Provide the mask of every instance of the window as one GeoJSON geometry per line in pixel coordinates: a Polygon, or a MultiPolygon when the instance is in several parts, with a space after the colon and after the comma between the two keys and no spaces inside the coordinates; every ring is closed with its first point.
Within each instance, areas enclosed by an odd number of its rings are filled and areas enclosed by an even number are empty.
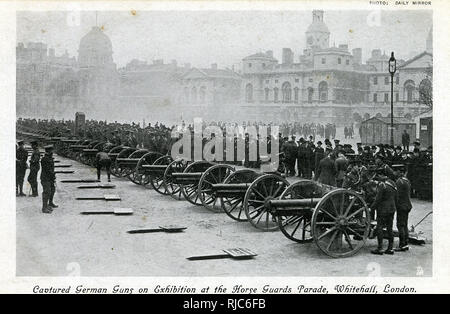
{"type": "Polygon", "coordinates": [[[399,76],[396,76],[396,84],[398,85],[400,81],[399,78],[399,76]]]}
{"type": "Polygon", "coordinates": [[[375,76],[373,80],[373,84],[376,85],[378,84],[378,77],[375,76]]]}
{"type": "Polygon", "coordinates": [[[278,83],[278,80],[276,78],[275,83],[278,83]]]}
{"type": "Polygon", "coordinates": [[[295,80],[295,83],[298,83],[299,81],[299,79],[297,77],[295,80]]]}
{"type": "Polygon", "coordinates": [[[385,85],[388,85],[389,83],[389,77],[385,77],[384,80],[385,85]]]}
{"type": "Polygon", "coordinates": [[[322,58],[321,61],[322,64],[325,64],[326,62],[326,58],[322,58]]]}
{"type": "Polygon", "coordinates": [[[395,95],[395,101],[398,102],[399,102],[399,95],[398,91],[395,95]]]}
{"type": "Polygon", "coordinates": [[[319,100],[323,102],[328,101],[328,86],[327,82],[323,81],[321,82],[320,82],[318,87],[319,91],[319,100]]]}
{"type": "Polygon", "coordinates": [[[389,102],[389,94],[388,93],[384,93],[384,102],[387,103],[389,102]]]}
{"type": "Polygon", "coordinates": [[[265,66],[265,63],[262,63],[262,68],[265,68],[266,64],[265,66]]]}
{"type": "Polygon", "coordinates": [[[349,65],[350,62],[348,58],[346,61],[346,65],[349,65]]]}
{"type": "Polygon", "coordinates": [[[313,82],[313,78],[309,78],[308,82],[309,81],[311,84],[313,82]]]}
{"type": "Polygon", "coordinates": [[[274,102],[278,102],[278,88],[274,88],[274,102]]]}
{"type": "Polygon", "coordinates": [[[338,64],[341,64],[341,58],[336,59],[338,60],[338,64]]]}
{"type": "Polygon", "coordinates": [[[294,99],[296,103],[299,101],[299,89],[300,88],[296,87],[294,89],[294,99]]]}
{"type": "Polygon", "coordinates": [[[313,88],[308,88],[308,103],[312,103],[313,99],[313,88]]]}
{"type": "Polygon", "coordinates": [[[375,92],[373,95],[373,102],[375,102],[376,104],[377,100],[377,95],[375,92]]]}
{"type": "Polygon", "coordinates": [[[250,69],[252,67],[252,63],[249,63],[248,66],[250,69]]]}
{"type": "Polygon", "coordinates": [[[269,88],[265,88],[265,100],[266,102],[269,101],[269,92],[270,92],[269,88]]]}
{"type": "Polygon", "coordinates": [[[287,103],[291,102],[291,86],[289,82],[284,82],[282,86],[282,101],[283,103],[287,103]]]}
{"type": "Polygon", "coordinates": [[[415,89],[415,85],[414,81],[410,80],[409,80],[405,82],[404,87],[405,92],[406,96],[406,100],[408,103],[412,103],[414,99],[414,94],[413,94],[415,89]]]}
{"type": "Polygon", "coordinates": [[[269,80],[266,80],[265,83],[268,84],[269,84],[269,80]]]}

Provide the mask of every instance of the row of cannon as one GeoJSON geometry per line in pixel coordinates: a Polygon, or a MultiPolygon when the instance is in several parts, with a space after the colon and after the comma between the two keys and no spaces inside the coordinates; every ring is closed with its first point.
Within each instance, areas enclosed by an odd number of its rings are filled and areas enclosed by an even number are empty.
{"type": "Polygon", "coordinates": [[[373,227],[370,212],[363,195],[354,189],[344,189],[326,185],[310,180],[301,180],[291,183],[280,173],[265,173],[233,165],[202,160],[194,161],[179,159],[174,160],[171,156],[147,150],[122,146],[114,146],[109,143],[85,140],[54,139],[56,151],[60,155],[71,158],[90,166],[95,166],[96,154],[100,151],[107,152],[112,162],[111,174],[120,178],[126,178],[135,184],[140,185],[177,200],[186,200],[192,204],[202,206],[215,213],[223,212],[231,218],[239,222],[247,222],[262,231],[271,231],[280,230],[288,238],[299,243],[314,242],[321,251],[332,257],[347,257],[355,254],[363,247],[373,227]]]}

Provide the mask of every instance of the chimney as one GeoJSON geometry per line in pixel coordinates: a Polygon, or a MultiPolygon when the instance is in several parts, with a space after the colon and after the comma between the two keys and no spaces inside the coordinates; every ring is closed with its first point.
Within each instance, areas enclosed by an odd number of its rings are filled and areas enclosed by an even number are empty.
{"type": "Polygon", "coordinates": [[[212,65],[211,63],[211,69],[216,70],[217,70],[217,63],[213,63],[212,65]]]}
{"type": "Polygon", "coordinates": [[[289,48],[283,48],[282,53],[282,64],[291,65],[293,62],[293,53],[291,49],[289,48]]]}
{"type": "Polygon", "coordinates": [[[353,62],[355,64],[362,65],[362,48],[354,48],[353,50],[352,48],[353,62]]]}
{"type": "Polygon", "coordinates": [[[266,50],[266,55],[269,57],[273,58],[273,51],[272,50],[268,50],[267,52],[266,50]]]}

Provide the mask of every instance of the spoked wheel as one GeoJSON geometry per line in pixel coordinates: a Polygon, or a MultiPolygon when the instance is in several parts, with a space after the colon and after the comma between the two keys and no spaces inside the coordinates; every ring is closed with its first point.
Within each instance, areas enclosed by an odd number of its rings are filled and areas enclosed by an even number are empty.
{"type": "Polygon", "coordinates": [[[182,190],[180,186],[174,182],[173,178],[172,173],[177,172],[183,172],[186,168],[189,162],[182,159],[177,159],[169,164],[164,173],[163,180],[163,185],[168,194],[173,198],[177,200],[185,199],[182,193],[182,190]]]}
{"type": "Polygon", "coordinates": [[[218,164],[209,168],[205,171],[200,179],[198,186],[198,195],[201,203],[208,209],[214,212],[222,212],[221,199],[217,197],[212,191],[212,185],[214,184],[223,183],[228,176],[235,171],[235,168],[229,165],[222,164],[218,164]]]}
{"type": "MultiPolygon", "coordinates": [[[[292,211],[292,215],[283,215],[277,216],[278,225],[282,233],[288,238],[296,242],[303,243],[313,242],[311,227],[311,220],[313,212],[312,207],[311,210],[292,211]]],[[[321,192],[321,188],[316,182],[309,180],[301,180],[292,184],[284,191],[280,197],[280,199],[308,199],[320,197],[322,196],[321,192]]]]}
{"type": "MultiPolygon", "coordinates": [[[[169,193],[166,189],[164,185],[164,172],[158,173],[160,172],[150,175],[146,175],[150,184],[150,186],[152,186],[154,190],[161,194],[166,195],[169,193]]],[[[155,165],[168,165],[173,161],[172,157],[168,155],[165,155],[160,157],[152,164],[155,165]]]]}
{"type": "Polygon", "coordinates": [[[370,229],[370,212],[363,198],[355,191],[343,189],[336,189],[326,194],[316,206],[314,212],[312,219],[312,234],[315,242],[321,251],[329,256],[337,258],[340,257],[347,257],[356,254],[364,245],[367,239],[370,229]]]}
{"type": "MultiPolygon", "coordinates": [[[[243,202],[245,195],[246,189],[241,196],[239,195],[223,197],[221,203],[223,211],[231,218],[235,220],[240,222],[247,221],[247,217],[245,214],[244,209],[243,202]]],[[[232,173],[225,179],[224,184],[243,183],[251,184],[259,175],[256,171],[249,169],[241,169],[232,173]]]]}
{"type": "MultiPolygon", "coordinates": [[[[141,172],[140,174],[139,169],[137,166],[133,169],[129,168],[131,172],[127,176],[128,179],[135,184],[140,185],[141,183],[141,172]]],[[[145,155],[149,153],[150,152],[146,149],[141,149],[132,153],[128,158],[133,159],[137,158],[141,158],[145,155]]],[[[138,165],[138,164],[139,163],[135,164],[138,165]]]]}
{"type": "Polygon", "coordinates": [[[278,225],[276,217],[270,212],[270,208],[269,201],[278,198],[289,184],[289,183],[286,179],[274,174],[266,174],[256,179],[250,186],[245,194],[244,203],[244,210],[248,220],[252,225],[261,230],[266,231],[273,231],[278,229],[278,225]]]}
{"type": "Polygon", "coordinates": [[[127,171],[125,167],[117,160],[121,158],[126,158],[136,150],[135,148],[125,147],[118,153],[118,154],[114,162],[114,171],[110,173],[115,176],[120,178],[125,176],[127,171]]]}
{"type": "MultiPolygon", "coordinates": [[[[181,187],[181,191],[184,196],[186,200],[195,205],[202,205],[199,195],[198,191],[199,181],[191,184],[183,184],[179,187],[181,187]]],[[[197,161],[188,165],[183,172],[185,173],[204,172],[211,167],[215,165],[208,161],[197,161]]]]}

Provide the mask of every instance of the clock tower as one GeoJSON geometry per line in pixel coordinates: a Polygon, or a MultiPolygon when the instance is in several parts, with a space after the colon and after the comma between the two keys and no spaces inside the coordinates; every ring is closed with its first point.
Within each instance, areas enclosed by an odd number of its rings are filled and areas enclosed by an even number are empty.
{"type": "Polygon", "coordinates": [[[329,43],[330,33],[328,28],[323,21],[323,16],[324,12],[321,10],[314,10],[312,14],[313,15],[313,19],[305,34],[306,36],[306,47],[309,49],[324,49],[329,48],[329,43]]]}

